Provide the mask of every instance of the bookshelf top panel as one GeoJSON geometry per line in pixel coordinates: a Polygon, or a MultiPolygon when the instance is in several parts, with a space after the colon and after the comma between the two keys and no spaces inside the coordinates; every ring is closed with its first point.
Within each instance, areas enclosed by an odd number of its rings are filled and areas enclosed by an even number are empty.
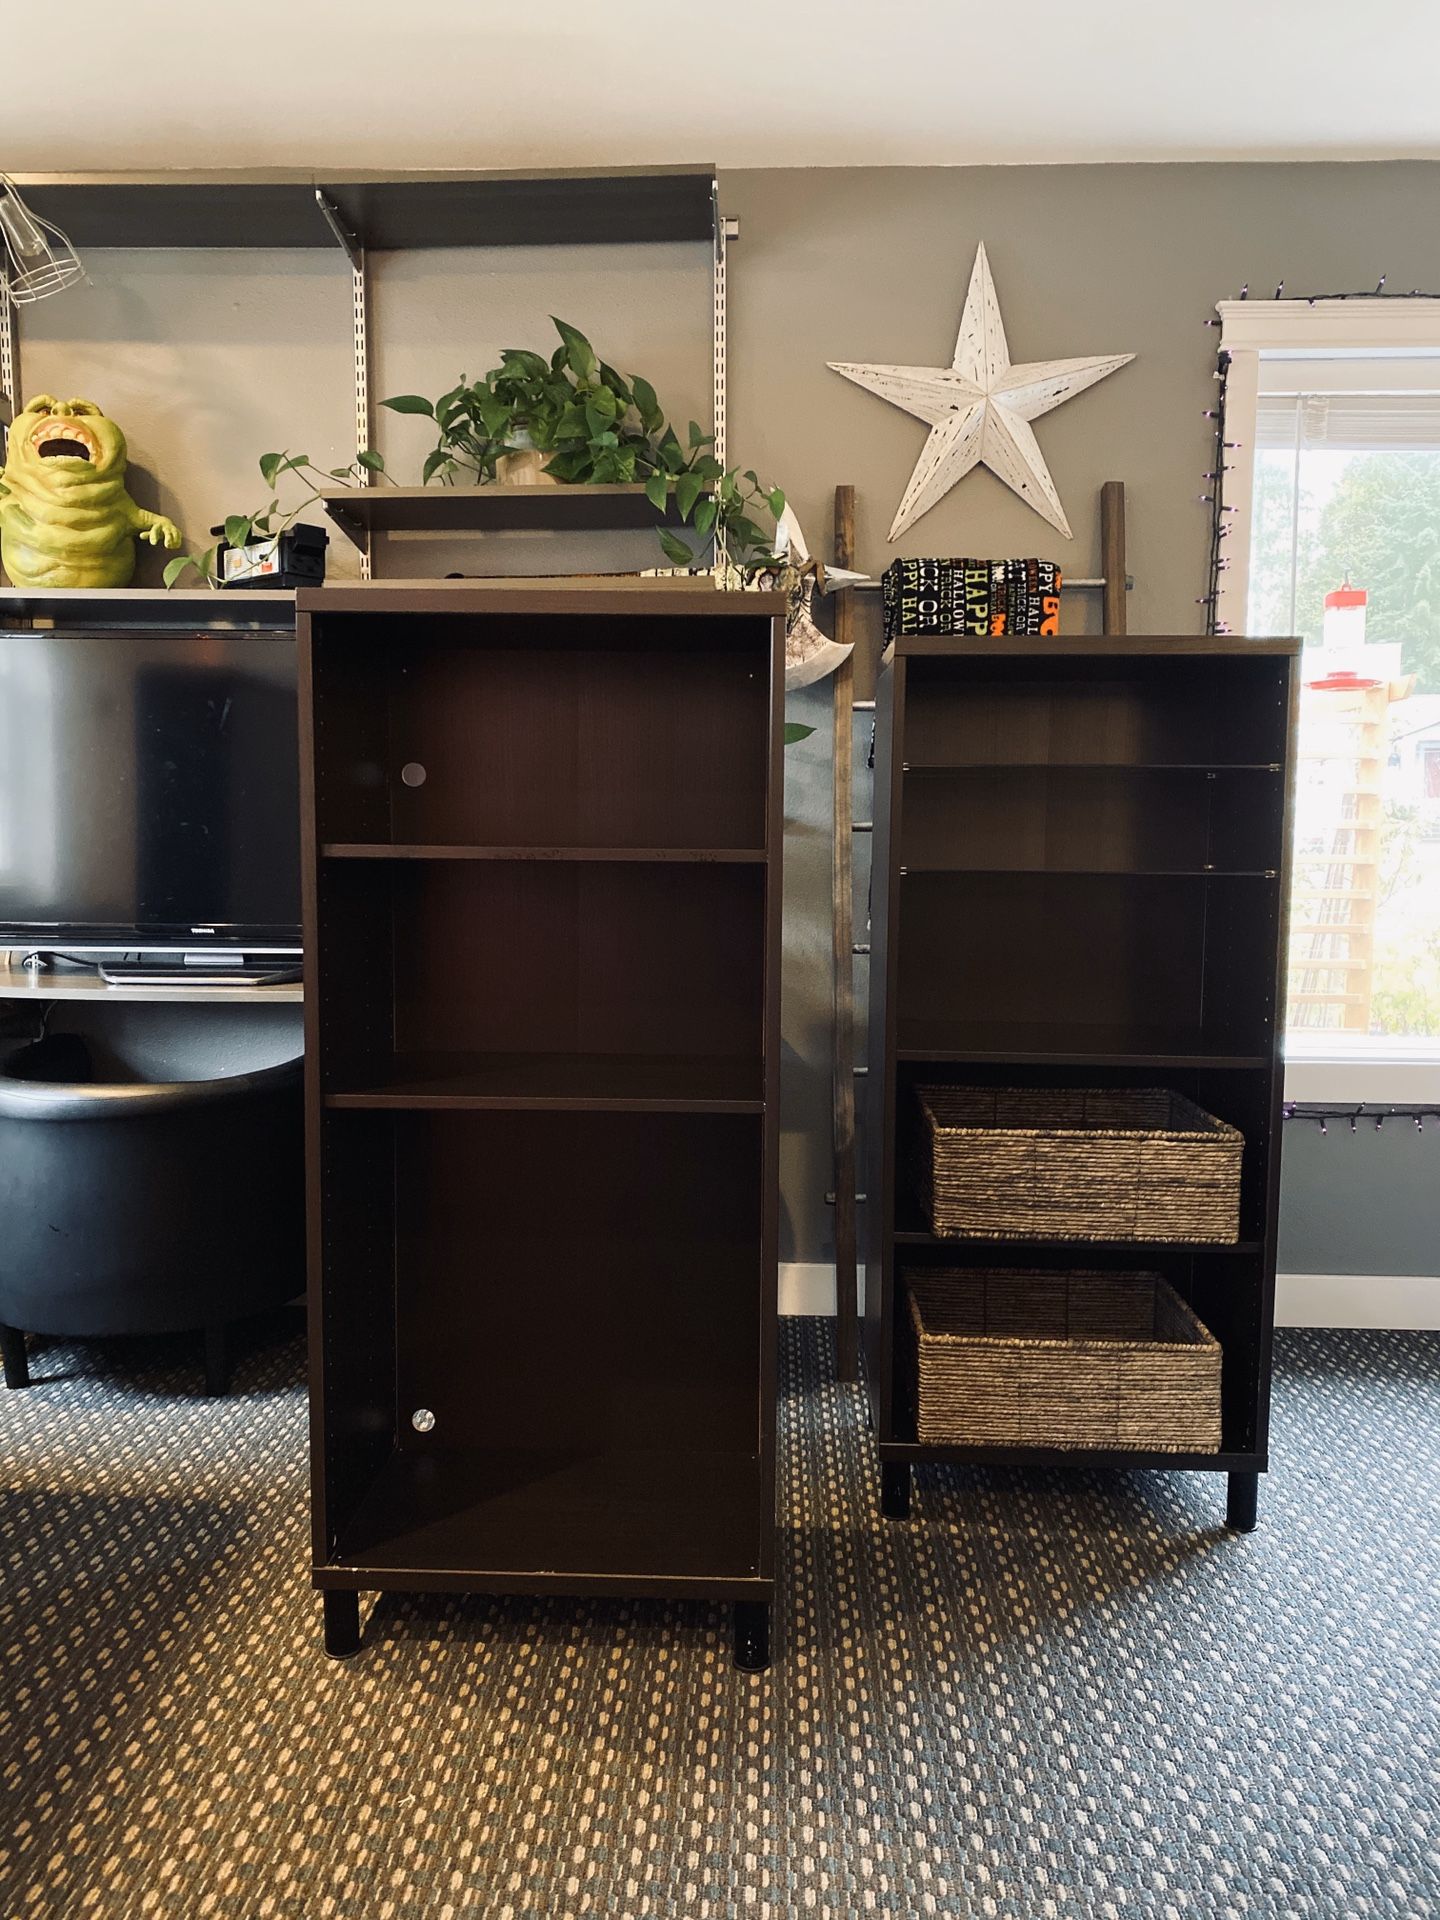
{"type": "Polygon", "coordinates": [[[1241,636],[1185,636],[1085,635],[1045,637],[1005,636],[956,636],[934,638],[902,637],[893,642],[897,656],[909,659],[944,659],[957,662],[979,658],[1023,658],[1027,660],[1150,656],[1291,657],[1299,654],[1303,642],[1298,638],[1249,638],[1241,636]]]}
{"type": "Polygon", "coordinates": [[[299,612],[315,617],[362,615],[411,617],[557,614],[577,617],[662,618],[678,621],[712,618],[770,620],[785,615],[787,598],[780,592],[720,591],[707,583],[635,577],[598,582],[594,579],[509,578],[502,580],[439,582],[390,581],[304,589],[298,595],[299,612]]]}

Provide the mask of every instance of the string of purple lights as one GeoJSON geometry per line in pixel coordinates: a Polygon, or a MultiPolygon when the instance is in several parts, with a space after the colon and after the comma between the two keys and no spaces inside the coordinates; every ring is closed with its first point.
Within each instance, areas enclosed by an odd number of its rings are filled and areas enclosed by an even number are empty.
{"type": "MultiPolygon", "coordinates": [[[[1220,618],[1221,577],[1230,567],[1225,548],[1235,507],[1225,500],[1225,475],[1234,468],[1225,455],[1240,448],[1242,443],[1227,438],[1227,404],[1230,363],[1230,353],[1222,346],[1218,351],[1214,377],[1217,387],[1215,404],[1204,411],[1204,417],[1214,422],[1215,448],[1213,467],[1203,477],[1209,488],[1197,497],[1211,509],[1207,592],[1196,601],[1205,610],[1206,634],[1223,635],[1233,632],[1233,626],[1220,618]]],[[[1388,291],[1384,274],[1374,288],[1349,292],[1285,295],[1283,281],[1275,288],[1274,301],[1286,300],[1312,307],[1322,303],[1395,299],[1440,301],[1440,294],[1415,289],[1403,294],[1388,291]]],[[[1213,316],[1203,323],[1212,329],[1223,323],[1213,316]]],[[[1250,296],[1247,282],[1237,297],[1243,301],[1250,296]]]]}
{"type": "Polygon", "coordinates": [[[1356,1133],[1361,1122],[1373,1122],[1376,1132],[1380,1131],[1387,1120],[1413,1123],[1417,1132],[1424,1132],[1424,1121],[1440,1122],[1440,1106],[1427,1104],[1385,1103],[1334,1104],[1296,1101],[1285,1101],[1282,1108],[1284,1120],[1302,1120],[1317,1123],[1320,1134],[1326,1134],[1331,1121],[1345,1123],[1352,1134],[1356,1133]]]}

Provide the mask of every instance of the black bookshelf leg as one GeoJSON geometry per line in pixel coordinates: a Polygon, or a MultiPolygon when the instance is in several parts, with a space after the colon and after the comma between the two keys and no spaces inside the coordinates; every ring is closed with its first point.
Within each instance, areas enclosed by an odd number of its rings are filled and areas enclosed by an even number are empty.
{"type": "Polygon", "coordinates": [[[733,1610],[733,1659],[736,1667],[745,1672],[764,1672],[771,1666],[771,1606],[764,1602],[736,1601],[733,1610]]]}
{"type": "Polygon", "coordinates": [[[8,1325],[0,1325],[0,1359],[3,1363],[6,1386],[10,1388],[23,1388],[30,1384],[26,1335],[22,1330],[8,1325]]]}
{"type": "Polygon", "coordinates": [[[359,1592],[352,1590],[327,1590],[323,1593],[325,1653],[330,1657],[340,1659],[351,1657],[360,1651],[360,1635],[359,1592]]]}
{"type": "Polygon", "coordinates": [[[229,1392],[231,1376],[229,1330],[225,1322],[208,1323],[204,1330],[205,1356],[205,1393],[213,1397],[224,1396],[229,1392]]]}
{"type": "Polygon", "coordinates": [[[1228,1475],[1226,1526],[1230,1531],[1246,1534],[1256,1529],[1257,1519],[1259,1474],[1255,1472],[1238,1472],[1228,1475]]]}
{"type": "Polygon", "coordinates": [[[909,1517],[911,1510],[912,1478],[910,1465],[904,1462],[886,1461],[881,1464],[882,1483],[881,1504],[882,1513],[889,1518],[904,1519],[909,1517]]]}

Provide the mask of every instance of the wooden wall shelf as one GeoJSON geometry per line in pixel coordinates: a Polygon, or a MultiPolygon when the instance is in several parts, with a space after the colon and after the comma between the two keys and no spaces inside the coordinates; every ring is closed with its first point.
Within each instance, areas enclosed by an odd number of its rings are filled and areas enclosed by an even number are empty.
{"type": "Polygon", "coordinates": [[[673,508],[662,512],[652,505],[642,485],[483,485],[469,486],[339,488],[321,495],[322,504],[334,523],[362,550],[368,533],[423,532],[435,534],[471,532],[624,530],[676,522],[673,508]]]}
{"type": "Polygon", "coordinates": [[[1162,1465],[1227,1472],[1232,1525],[1253,1526],[1256,1481],[1266,1462],[1280,1128],[1283,929],[1287,902],[1290,774],[1297,641],[1111,638],[898,643],[877,684],[865,1339],[887,1513],[909,1512],[911,1466],[923,1460],[1162,1465]],[[913,1354],[905,1337],[905,1265],[1129,1268],[1141,1265],[1166,1277],[1222,1343],[1222,1446],[1214,1456],[921,1446],[917,1440],[913,1354]],[[918,1142],[916,1088],[936,1081],[985,1086],[1170,1086],[1237,1127],[1245,1137],[1240,1240],[1227,1245],[942,1238],[932,1232],[909,1173],[918,1142]]]}
{"type": "Polygon", "coordinates": [[[315,1582],[325,1594],[328,1650],[357,1649],[359,1589],[375,1588],[707,1595],[735,1602],[736,1662],[766,1665],[773,1584],[783,610],[780,596],[503,586],[338,588],[301,595],[306,937],[315,982],[307,1008],[315,1582]]]}
{"type": "Polygon", "coordinates": [[[539,172],[415,170],[386,176],[348,169],[331,173],[280,169],[43,174],[14,175],[15,182],[34,212],[62,227],[79,250],[114,248],[324,248],[337,243],[318,201],[322,195],[359,248],[378,250],[411,250],[496,245],[711,241],[714,231],[714,167],[699,166],[539,172]]]}

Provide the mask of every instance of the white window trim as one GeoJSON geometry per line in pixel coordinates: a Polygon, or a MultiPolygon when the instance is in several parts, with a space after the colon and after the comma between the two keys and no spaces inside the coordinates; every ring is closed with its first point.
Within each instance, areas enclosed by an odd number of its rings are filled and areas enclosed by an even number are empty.
{"type": "Polygon", "coordinates": [[[1440,300],[1386,299],[1380,300],[1338,300],[1311,305],[1303,301],[1222,301],[1216,306],[1221,322],[1221,347],[1230,357],[1226,396],[1226,439],[1233,443],[1225,457],[1225,503],[1236,510],[1226,516],[1230,529],[1224,543],[1227,567],[1218,580],[1217,618],[1238,634],[1244,631],[1247,617],[1256,424],[1261,356],[1318,358],[1396,356],[1413,359],[1440,357],[1440,300]]]}
{"type": "MultiPolygon", "coordinates": [[[[1371,300],[1293,301],[1226,301],[1216,304],[1221,323],[1220,346],[1230,355],[1226,395],[1226,439],[1233,443],[1227,454],[1224,494],[1230,531],[1224,542],[1227,565],[1217,584],[1216,618],[1235,632],[1244,633],[1247,616],[1257,410],[1261,356],[1323,358],[1392,356],[1412,359],[1440,357],[1440,301],[1397,298],[1371,300]]],[[[1424,1101],[1435,1098],[1440,1069],[1435,1058],[1378,1043],[1343,1060],[1319,1056],[1310,1037],[1286,1048],[1285,1096],[1302,1100],[1424,1101]]]]}

